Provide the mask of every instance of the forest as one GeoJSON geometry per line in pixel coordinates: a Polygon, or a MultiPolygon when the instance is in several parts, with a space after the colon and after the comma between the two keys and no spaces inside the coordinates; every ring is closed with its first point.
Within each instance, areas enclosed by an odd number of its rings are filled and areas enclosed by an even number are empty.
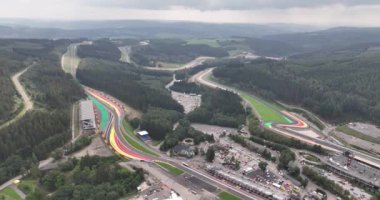
{"type": "Polygon", "coordinates": [[[143,74],[145,71],[134,67],[130,65],[98,59],[84,59],[81,63],[78,70],[77,75],[78,78],[82,84],[87,85],[96,89],[104,91],[128,104],[129,105],[135,108],[146,112],[150,106],[163,108],[182,112],[183,110],[182,106],[180,105],[170,97],[170,93],[164,89],[164,84],[170,81],[171,75],[154,76],[143,74]]]}
{"type": "Polygon", "coordinates": [[[131,59],[138,64],[144,66],[155,66],[155,62],[159,61],[173,63],[186,63],[200,56],[221,57],[228,56],[228,52],[222,48],[211,47],[207,45],[201,44],[187,44],[186,41],[178,39],[151,39],[149,45],[132,46],[131,59]]]}
{"type": "Polygon", "coordinates": [[[274,101],[279,100],[291,104],[303,107],[334,123],[340,123],[350,121],[367,121],[380,125],[380,87],[380,72],[378,68],[380,61],[379,57],[380,51],[372,48],[355,48],[342,51],[321,53],[312,55],[308,54],[302,55],[283,61],[265,60],[261,59],[247,63],[237,62],[223,66],[214,70],[214,76],[231,84],[235,84],[242,89],[256,94],[266,99],[274,101]]]}
{"type": "MultiPolygon", "coordinates": [[[[67,75],[61,70],[60,63],[60,55],[69,43],[65,40],[49,41],[17,40],[13,42],[19,46],[17,52],[22,52],[22,57],[26,61],[30,59],[36,60],[37,64],[23,75],[21,79],[35,104],[35,108],[20,119],[14,123],[0,130],[0,182],[4,182],[13,176],[29,168],[31,163],[35,163],[39,160],[47,158],[52,151],[58,147],[62,146],[71,138],[70,131],[70,125],[71,107],[72,103],[85,96],[80,86],[75,83],[71,77],[67,75]],[[31,47],[36,48],[42,46],[46,53],[34,52],[31,47]],[[23,45],[28,48],[22,49],[23,45]],[[49,45],[45,48],[45,43],[49,45]],[[29,55],[28,51],[32,52],[29,55]]],[[[19,56],[19,53],[13,52],[14,56],[19,56]]]]}
{"type": "Polygon", "coordinates": [[[180,142],[186,138],[190,138],[194,139],[194,144],[197,145],[201,143],[202,142],[207,141],[213,143],[214,139],[213,135],[208,135],[196,130],[192,127],[191,128],[190,123],[191,122],[186,119],[180,119],[179,124],[174,131],[169,131],[160,147],[161,152],[162,151],[166,151],[172,148],[178,144],[180,142]]]}
{"type": "Polygon", "coordinates": [[[202,93],[202,101],[201,106],[197,108],[193,111],[188,114],[188,118],[191,122],[204,123],[208,124],[224,126],[238,128],[240,125],[245,124],[245,110],[241,102],[242,101],[239,96],[231,92],[218,89],[206,89],[206,91],[202,93]]]}
{"type": "Polygon", "coordinates": [[[32,192],[27,195],[26,199],[31,200],[41,200],[48,199],[55,200],[78,199],[118,199],[137,190],[137,186],[139,186],[144,179],[144,175],[142,169],[133,168],[134,171],[130,171],[118,165],[117,162],[121,159],[117,157],[107,157],[103,158],[98,156],[89,156],[87,155],[79,160],[75,158],[71,159],[59,164],[58,168],[46,172],[36,171],[32,173],[29,178],[33,178],[37,180],[38,187],[32,192]]]}
{"type": "Polygon", "coordinates": [[[20,98],[17,93],[11,80],[11,76],[22,69],[26,67],[20,60],[22,60],[22,56],[17,56],[10,54],[7,55],[1,51],[0,56],[0,124],[11,118],[19,109],[15,108],[15,99],[20,98]]]}
{"type": "Polygon", "coordinates": [[[82,45],[78,46],[78,48],[77,53],[80,58],[85,58],[89,57],[108,60],[114,61],[118,61],[121,57],[121,53],[117,47],[114,43],[107,39],[103,39],[99,40],[95,40],[91,45],[82,45]]]}

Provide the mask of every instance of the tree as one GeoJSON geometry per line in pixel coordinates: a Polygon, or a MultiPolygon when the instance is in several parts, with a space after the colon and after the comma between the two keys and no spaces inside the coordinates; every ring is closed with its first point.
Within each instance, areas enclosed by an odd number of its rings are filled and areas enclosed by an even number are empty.
{"type": "Polygon", "coordinates": [[[267,167],[268,163],[263,161],[260,161],[259,164],[258,163],[260,169],[264,172],[265,172],[267,167]]]}
{"type": "Polygon", "coordinates": [[[206,161],[210,162],[214,162],[213,161],[215,157],[215,151],[213,147],[209,147],[206,153],[206,161]]]}
{"type": "Polygon", "coordinates": [[[41,176],[41,172],[36,164],[32,163],[31,166],[30,170],[30,174],[31,178],[36,179],[40,177],[41,176]]]}

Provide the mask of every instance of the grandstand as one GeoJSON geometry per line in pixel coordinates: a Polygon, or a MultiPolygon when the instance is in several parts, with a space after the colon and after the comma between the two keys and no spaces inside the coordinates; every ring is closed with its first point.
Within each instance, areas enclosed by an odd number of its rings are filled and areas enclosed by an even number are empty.
{"type": "Polygon", "coordinates": [[[148,132],[146,131],[140,131],[136,133],[139,135],[139,136],[141,140],[146,141],[151,140],[151,139],[148,132]]]}
{"type": "Polygon", "coordinates": [[[93,102],[90,100],[80,101],[80,109],[79,118],[81,126],[83,130],[92,130],[96,128],[95,117],[93,102]]]}

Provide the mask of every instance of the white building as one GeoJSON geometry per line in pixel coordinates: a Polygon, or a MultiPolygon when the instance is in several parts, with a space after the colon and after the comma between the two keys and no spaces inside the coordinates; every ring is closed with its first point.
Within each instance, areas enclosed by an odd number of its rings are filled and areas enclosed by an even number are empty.
{"type": "Polygon", "coordinates": [[[96,128],[96,125],[95,116],[93,103],[91,100],[87,100],[85,101],[81,101],[80,103],[80,107],[79,118],[81,126],[83,130],[91,130],[96,128]]]}

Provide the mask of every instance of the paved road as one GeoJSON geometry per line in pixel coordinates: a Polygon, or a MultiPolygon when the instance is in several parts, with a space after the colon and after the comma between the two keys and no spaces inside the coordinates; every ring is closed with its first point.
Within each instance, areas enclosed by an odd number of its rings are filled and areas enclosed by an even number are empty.
{"type": "MultiPolygon", "coordinates": [[[[19,175],[14,177],[13,178],[6,182],[0,185],[0,191],[6,188],[7,187],[12,185],[15,180],[19,180],[23,178],[23,175],[19,175]]],[[[40,162],[38,167],[40,168],[38,169],[42,169],[46,166],[52,163],[55,160],[52,158],[48,158],[48,159],[41,161],[40,162]]]]}
{"type": "MultiPolygon", "coordinates": [[[[143,160],[151,161],[154,160],[158,160],[169,163],[191,174],[196,177],[209,183],[209,184],[218,186],[222,189],[230,192],[233,194],[243,198],[244,199],[264,199],[260,197],[235,188],[234,186],[229,185],[218,179],[198,170],[192,169],[188,167],[184,167],[181,162],[174,159],[162,157],[155,157],[146,154],[136,149],[128,143],[124,137],[122,132],[124,128],[122,125],[122,120],[124,119],[125,111],[120,108],[125,108],[125,106],[121,105],[121,102],[114,98],[104,93],[102,94],[109,98],[106,103],[103,99],[96,98],[107,108],[108,108],[113,117],[110,117],[114,120],[109,125],[115,129],[115,134],[122,144],[130,150],[134,150],[133,154],[139,154],[143,158],[148,158],[143,160]]],[[[210,58],[202,57],[203,58],[193,61],[184,67],[193,67],[197,66],[210,58]]],[[[68,49],[69,57],[76,59],[78,57],[72,53],[76,53],[76,47],[71,46],[72,50],[68,49]]],[[[133,137],[131,137],[134,141],[138,142],[143,145],[145,144],[133,137]]],[[[71,73],[75,78],[76,72],[71,70],[71,73]]],[[[77,62],[79,63],[80,61],[75,61],[73,66],[75,66],[77,62]]],[[[77,67],[71,67],[72,70],[76,70],[77,67]]],[[[64,58],[62,58],[62,65],[64,65],[64,58]]],[[[88,88],[92,91],[94,89],[88,88]]],[[[151,149],[153,151],[157,150],[151,149]]],[[[156,153],[160,154],[159,152],[156,153]]]]}
{"type": "MultiPolygon", "coordinates": [[[[300,140],[307,143],[312,144],[316,144],[320,145],[324,148],[333,151],[338,152],[351,151],[355,153],[355,158],[362,161],[380,168],[380,159],[353,149],[340,145],[323,140],[306,136],[290,130],[288,129],[282,129],[275,126],[267,127],[263,126],[277,133],[288,137],[292,137],[300,140]]],[[[194,81],[212,88],[218,88],[228,90],[238,94],[240,93],[233,88],[223,85],[206,79],[212,72],[214,68],[210,68],[202,71],[196,74],[190,78],[190,81],[194,81]]]]}
{"type": "Polygon", "coordinates": [[[25,72],[36,64],[34,61],[33,63],[23,70],[17,73],[11,77],[11,79],[14,85],[17,92],[18,92],[22,99],[24,105],[22,110],[12,119],[8,121],[1,125],[0,124],[0,129],[5,127],[13,123],[19,119],[28,111],[33,109],[33,102],[29,96],[28,95],[25,89],[22,85],[19,79],[25,72]]]}
{"type": "Polygon", "coordinates": [[[83,45],[90,45],[93,43],[90,41],[84,41],[80,43],[74,43],[69,45],[67,49],[67,51],[61,58],[61,65],[63,70],[67,73],[73,74],[72,75],[75,80],[76,78],[76,72],[80,62],[80,58],[77,55],[77,50],[78,46],[83,45]]]}
{"type": "Polygon", "coordinates": [[[167,68],[149,67],[144,67],[147,69],[161,71],[168,71],[172,72],[181,70],[186,69],[190,69],[200,65],[209,60],[213,60],[216,58],[212,57],[206,57],[202,56],[204,57],[199,57],[188,63],[183,65],[183,66],[176,68],[167,68]]]}

